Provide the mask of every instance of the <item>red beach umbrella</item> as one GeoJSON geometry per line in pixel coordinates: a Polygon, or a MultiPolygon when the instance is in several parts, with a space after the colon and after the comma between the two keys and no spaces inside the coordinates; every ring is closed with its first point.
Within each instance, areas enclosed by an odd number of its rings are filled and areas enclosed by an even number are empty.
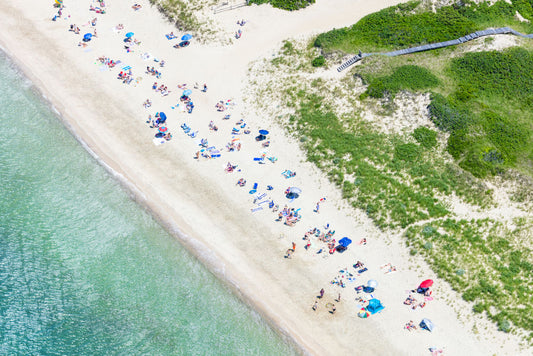
{"type": "Polygon", "coordinates": [[[433,280],[429,279],[427,280],[426,280],[422,282],[421,281],[420,287],[423,288],[428,288],[432,286],[433,284],[433,280]]]}
{"type": "Polygon", "coordinates": [[[169,129],[165,126],[161,126],[163,127],[159,127],[159,132],[162,133],[166,133],[168,130],[169,129]]]}

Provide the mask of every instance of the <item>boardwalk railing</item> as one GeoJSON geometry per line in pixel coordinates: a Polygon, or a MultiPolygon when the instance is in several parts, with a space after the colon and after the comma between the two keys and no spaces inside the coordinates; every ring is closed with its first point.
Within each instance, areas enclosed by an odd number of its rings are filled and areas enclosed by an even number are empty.
{"type": "Polygon", "coordinates": [[[230,4],[227,2],[225,2],[218,6],[213,8],[214,15],[215,14],[222,12],[231,10],[245,6],[248,4],[248,1],[243,1],[245,2],[234,4],[230,4]]]}
{"type": "Polygon", "coordinates": [[[441,48],[460,44],[485,36],[504,34],[511,34],[522,37],[529,38],[533,38],[533,34],[523,34],[508,27],[502,27],[504,28],[489,29],[472,33],[454,40],[430,44],[383,53],[361,53],[351,58],[340,65],[337,69],[338,73],[364,58],[373,55],[395,56],[408,54],[441,48]]]}

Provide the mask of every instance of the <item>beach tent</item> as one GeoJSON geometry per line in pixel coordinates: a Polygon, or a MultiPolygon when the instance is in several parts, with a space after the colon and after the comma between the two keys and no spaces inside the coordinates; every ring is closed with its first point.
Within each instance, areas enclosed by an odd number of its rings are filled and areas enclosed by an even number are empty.
{"type": "Polygon", "coordinates": [[[265,135],[265,136],[269,134],[269,131],[262,129],[264,130],[259,130],[259,134],[261,135],[265,135]]]}
{"type": "Polygon", "coordinates": [[[338,241],[339,245],[340,245],[346,248],[347,247],[352,243],[352,240],[346,237],[344,237],[338,241]]]}
{"type": "Polygon", "coordinates": [[[130,32],[126,33],[125,37],[128,38],[130,38],[134,36],[134,33],[133,32],[130,32]]]}
{"type": "Polygon", "coordinates": [[[186,34],[182,36],[181,39],[183,41],[190,41],[188,40],[192,39],[192,35],[190,34],[186,34]]]}
{"type": "Polygon", "coordinates": [[[90,41],[91,40],[93,35],[90,33],[86,33],[83,37],[83,41],[86,42],[90,41]]]}
{"type": "Polygon", "coordinates": [[[336,251],[340,253],[344,252],[351,243],[352,242],[349,238],[345,237],[341,239],[340,238],[338,246],[336,247],[336,251]]]}
{"type": "Polygon", "coordinates": [[[433,285],[433,281],[430,279],[426,280],[424,280],[424,281],[420,283],[419,287],[422,288],[428,288],[432,286],[433,285]]]}
{"type": "Polygon", "coordinates": [[[425,318],[423,319],[422,320],[420,324],[419,324],[422,329],[425,329],[431,332],[434,328],[434,324],[429,319],[425,318]]]}
{"type": "Polygon", "coordinates": [[[384,308],[384,307],[381,303],[381,301],[375,298],[370,300],[368,305],[366,308],[366,310],[370,312],[371,314],[375,314],[383,310],[384,308]]]}

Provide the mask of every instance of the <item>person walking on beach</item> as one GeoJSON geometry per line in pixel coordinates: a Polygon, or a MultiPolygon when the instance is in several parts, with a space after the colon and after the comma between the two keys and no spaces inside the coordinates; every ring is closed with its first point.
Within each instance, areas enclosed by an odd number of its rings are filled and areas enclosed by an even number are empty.
{"type": "Polygon", "coordinates": [[[331,314],[333,314],[334,315],[336,311],[336,308],[334,303],[332,306],[331,314]]]}
{"type": "Polygon", "coordinates": [[[320,201],[316,203],[316,207],[314,211],[317,213],[319,213],[320,205],[320,201]]]}
{"type": "Polygon", "coordinates": [[[313,311],[316,311],[318,306],[318,301],[315,301],[314,305],[312,307],[313,311]]]}
{"type": "Polygon", "coordinates": [[[341,300],[341,294],[339,293],[338,295],[337,302],[340,302],[341,300]]]}
{"type": "Polygon", "coordinates": [[[322,299],[324,295],[325,292],[323,288],[322,288],[319,293],[320,294],[320,298],[322,299]]]}

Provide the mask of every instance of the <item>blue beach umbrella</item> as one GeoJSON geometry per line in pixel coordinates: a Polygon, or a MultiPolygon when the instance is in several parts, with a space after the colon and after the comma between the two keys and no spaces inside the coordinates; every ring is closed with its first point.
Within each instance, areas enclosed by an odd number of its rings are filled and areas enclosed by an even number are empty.
{"type": "Polygon", "coordinates": [[[186,96],[188,96],[192,94],[192,90],[188,89],[187,89],[183,91],[183,95],[186,96]]]}
{"type": "Polygon", "coordinates": [[[192,39],[192,35],[190,34],[186,34],[182,36],[181,39],[183,41],[190,41],[188,40],[192,39]]]}
{"type": "Polygon", "coordinates": [[[133,37],[134,35],[134,33],[133,32],[129,32],[124,36],[127,38],[133,37]]]}
{"type": "Polygon", "coordinates": [[[164,123],[165,122],[167,118],[165,113],[164,112],[160,112],[159,115],[159,121],[160,123],[164,123]]]}
{"type": "Polygon", "coordinates": [[[259,134],[264,135],[265,135],[265,136],[269,134],[269,131],[265,130],[259,130],[259,134]]]}
{"type": "Polygon", "coordinates": [[[90,41],[91,40],[93,35],[90,33],[86,33],[83,37],[83,41],[86,42],[90,41]]]}
{"type": "Polygon", "coordinates": [[[379,283],[375,280],[370,280],[367,282],[367,286],[372,288],[376,288],[378,284],[379,283]]]}

